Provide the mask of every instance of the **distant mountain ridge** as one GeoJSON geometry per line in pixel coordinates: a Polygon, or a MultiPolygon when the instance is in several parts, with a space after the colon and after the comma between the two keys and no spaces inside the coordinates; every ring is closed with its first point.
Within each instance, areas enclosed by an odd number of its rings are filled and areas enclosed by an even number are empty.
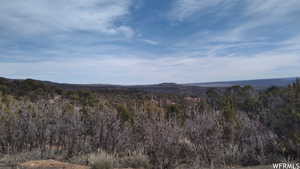
{"type": "Polygon", "coordinates": [[[195,83],[184,84],[186,85],[204,87],[223,87],[240,86],[244,86],[248,85],[259,88],[267,88],[272,86],[276,86],[281,87],[287,86],[292,83],[296,81],[297,77],[294,77],[290,78],[284,78],[266,79],[247,80],[232,81],[214,82],[195,83]]]}
{"type": "MultiPolygon", "coordinates": [[[[124,85],[102,84],[78,84],[58,83],[49,81],[31,80],[47,85],[57,87],[68,90],[80,90],[105,91],[115,91],[134,92],[138,91],[143,92],[157,93],[168,94],[175,94],[190,95],[201,96],[205,95],[207,90],[210,88],[216,88],[223,89],[228,87],[237,86],[245,86],[249,85],[257,89],[266,89],[273,86],[284,87],[289,85],[296,81],[296,76],[291,78],[285,78],[267,79],[247,80],[233,81],[219,82],[197,83],[188,83],[184,84],[170,83],[166,83],[143,85],[124,85]]],[[[26,80],[18,79],[14,79],[0,78],[0,84],[1,86],[1,81],[13,84],[19,82],[21,83],[26,80]]]]}

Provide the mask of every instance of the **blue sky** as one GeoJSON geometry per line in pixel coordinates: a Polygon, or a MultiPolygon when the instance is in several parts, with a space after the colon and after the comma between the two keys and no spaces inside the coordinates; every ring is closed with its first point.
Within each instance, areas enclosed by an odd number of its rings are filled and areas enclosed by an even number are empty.
{"type": "Polygon", "coordinates": [[[294,0],[153,0],[2,0],[0,8],[0,76],[11,78],[30,78],[60,82],[75,83],[147,84],[151,83],[172,82],[182,83],[233,80],[300,76],[300,0],[294,0]]]}

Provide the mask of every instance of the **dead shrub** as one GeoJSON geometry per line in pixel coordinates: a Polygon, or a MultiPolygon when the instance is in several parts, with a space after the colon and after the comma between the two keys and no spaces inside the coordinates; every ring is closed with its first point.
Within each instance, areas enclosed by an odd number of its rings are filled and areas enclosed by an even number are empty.
{"type": "Polygon", "coordinates": [[[147,156],[141,151],[133,151],[128,154],[128,156],[125,156],[119,159],[119,166],[122,168],[142,168],[146,169],[150,168],[150,162],[147,156]]]}
{"type": "Polygon", "coordinates": [[[116,155],[109,154],[104,151],[100,151],[100,152],[95,154],[91,154],[89,158],[89,162],[91,165],[91,169],[112,169],[117,166],[117,160],[115,156],[116,155]]]}

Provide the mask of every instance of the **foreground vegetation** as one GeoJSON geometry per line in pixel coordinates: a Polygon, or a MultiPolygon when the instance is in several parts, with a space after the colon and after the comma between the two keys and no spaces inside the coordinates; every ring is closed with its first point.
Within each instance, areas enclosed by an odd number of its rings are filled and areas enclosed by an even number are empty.
{"type": "Polygon", "coordinates": [[[0,79],[0,153],[6,161],[12,160],[12,163],[43,159],[57,159],[91,166],[96,169],[124,168],[187,169],[193,169],[205,167],[264,165],[285,160],[299,160],[300,156],[300,80],[285,88],[272,87],[266,90],[256,90],[250,86],[215,89],[208,89],[205,97],[180,95],[154,94],[136,91],[107,91],[71,90],[37,81],[31,80],[19,81],[0,79]]]}

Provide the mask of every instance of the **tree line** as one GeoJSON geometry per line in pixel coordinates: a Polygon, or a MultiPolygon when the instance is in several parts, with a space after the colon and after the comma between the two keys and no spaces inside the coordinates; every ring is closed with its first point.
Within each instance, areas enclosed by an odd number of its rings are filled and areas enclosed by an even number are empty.
{"type": "Polygon", "coordinates": [[[289,158],[299,160],[300,152],[300,80],[286,87],[274,87],[264,90],[257,90],[249,86],[236,86],[224,89],[212,88],[207,91],[206,97],[199,102],[189,102],[180,95],[162,95],[156,94],[127,92],[100,93],[88,91],[70,91],[50,86],[30,80],[21,82],[17,86],[7,85],[11,82],[0,81],[0,153],[7,154],[12,154],[31,151],[37,149],[41,151],[41,158],[49,158],[49,154],[63,155],[65,159],[102,150],[113,153],[121,154],[142,149],[149,158],[153,168],[172,169],[181,166],[189,168],[230,165],[249,165],[268,164],[289,158]],[[171,104],[167,100],[172,100],[171,104]]]}

